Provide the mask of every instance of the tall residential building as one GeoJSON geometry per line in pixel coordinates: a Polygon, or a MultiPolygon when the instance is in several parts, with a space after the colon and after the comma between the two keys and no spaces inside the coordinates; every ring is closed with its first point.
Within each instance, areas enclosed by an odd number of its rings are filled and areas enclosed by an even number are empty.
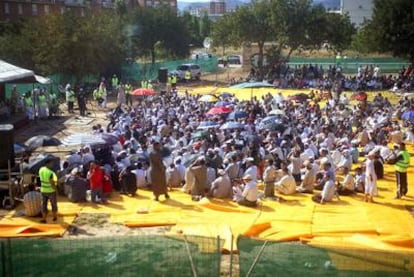
{"type": "Polygon", "coordinates": [[[45,15],[51,13],[63,13],[67,11],[72,11],[76,13],[80,16],[83,16],[89,10],[96,11],[96,10],[112,8],[114,7],[112,0],[2,0],[0,3],[0,20],[5,21],[11,21],[19,18],[30,17],[35,17],[45,15]]]}
{"type": "MultiPolygon", "coordinates": [[[[0,21],[12,21],[19,18],[40,16],[52,13],[63,13],[70,10],[76,13],[80,16],[84,16],[87,11],[97,11],[103,9],[110,9],[115,8],[115,0],[0,0],[0,21]]],[[[177,0],[125,0],[128,10],[135,8],[138,6],[147,7],[155,7],[163,3],[169,3],[171,7],[177,9],[177,0]]]]}
{"type": "Polygon", "coordinates": [[[212,15],[223,15],[226,11],[226,4],[224,0],[212,0],[210,1],[210,5],[209,14],[212,15]]]}
{"type": "Polygon", "coordinates": [[[371,19],[373,11],[374,5],[373,0],[341,0],[341,13],[344,14],[348,13],[350,17],[351,22],[355,24],[356,27],[359,27],[366,20],[371,19]]]}
{"type": "Polygon", "coordinates": [[[139,3],[137,4],[142,7],[156,7],[161,5],[168,4],[173,8],[177,10],[177,0],[137,0],[135,1],[139,3]]]}
{"type": "Polygon", "coordinates": [[[210,19],[211,20],[215,21],[226,13],[226,5],[225,0],[210,0],[209,7],[208,16],[210,19]]]}

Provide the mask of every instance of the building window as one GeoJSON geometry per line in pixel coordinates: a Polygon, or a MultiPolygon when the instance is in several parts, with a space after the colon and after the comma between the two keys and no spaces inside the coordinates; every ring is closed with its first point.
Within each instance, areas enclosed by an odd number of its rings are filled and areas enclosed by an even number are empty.
{"type": "Polygon", "coordinates": [[[44,5],[44,12],[45,14],[49,14],[49,5],[44,5]]]}
{"type": "Polygon", "coordinates": [[[9,3],[4,3],[4,13],[6,14],[10,14],[10,10],[9,3]]]}
{"type": "Polygon", "coordinates": [[[18,15],[22,15],[23,13],[23,8],[22,4],[18,4],[17,8],[18,6],[18,15]]]}
{"type": "Polygon", "coordinates": [[[32,4],[32,15],[38,15],[38,11],[37,4],[32,4]]]}

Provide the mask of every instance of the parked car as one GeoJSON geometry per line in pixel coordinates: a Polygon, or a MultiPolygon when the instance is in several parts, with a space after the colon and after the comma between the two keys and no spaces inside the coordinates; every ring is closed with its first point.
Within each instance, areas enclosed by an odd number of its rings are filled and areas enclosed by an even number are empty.
{"type": "Polygon", "coordinates": [[[240,65],[242,61],[241,60],[241,56],[239,55],[229,55],[228,58],[228,62],[229,64],[233,64],[240,65]]]}
{"type": "Polygon", "coordinates": [[[185,78],[185,73],[188,69],[191,73],[191,79],[194,79],[199,80],[201,76],[201,69],[199,65],[195,64],[181,64],[183,65],[179,65],[176,70],[172,72],[172,74],[176,74],[179,80],[184,80],[185,78]]]}
{"type": "Polygon", "coordinates": [[[242,64],[242,57],[239,55],[228,55],[227,57],[223,57],[219,59],[218,60],[218,65],[221,67],[234,66],[238,66],[242,64]]]}
{"type": "Polygon", "coordinates": [[[191,54],[191,59],[196,60],[200,59],[207,60],[211,58],[212,58],[212,54],[208,53],[196,52],[191,54]]]}

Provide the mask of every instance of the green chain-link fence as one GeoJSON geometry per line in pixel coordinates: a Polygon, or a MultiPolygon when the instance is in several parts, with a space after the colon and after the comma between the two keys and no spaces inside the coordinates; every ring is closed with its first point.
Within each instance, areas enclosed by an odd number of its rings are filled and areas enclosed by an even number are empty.
{"type": "Polygon", "coordinates": [[[0,276],[7,276],[145,276],[220,276],[221,243],[219,238],[187,237],[183,239],[176,239],[163,236],[134,236],[129,237],[92,238],[88,239],[10,239],[0,241],[1,267],[0,276]],[[208,253],[199,249],[209,249],[208,253]]]}
{"type": "Polygon", "coordinates": [[[216,56],[212,56],[211,58],[200,59],[194,60],[179,60],[164,62],[160,62],[152,64],[150,63],[136,63],[128,65],[123,66],[122,71],[122,78],[131,81],[139,82],[141,80],[152,80],[157,79],[158,75],[158,70],[161,68],[166,68],[170,72],[176,70],[177,66],[182,64],[193,63],[199,65],[202,73],[209,72],[215,72],[217,69],[217,63],[218,61],[216,56]]]}
{"type": "Polygon", "coordinates": [[[220,272],[233,276],[369,276],[414,276],[413,266],[414,258],[412,253],[388,252],[377,250],[353,249],[339,246],[327,249],[311,246],[297,242],[272,242],[252,239],[245,237],[239,237],[237,243],[239,254],[238,260],[239,272],[230,269],[233,263],[221,264],[221,257],[220,250],[224,243],[218,238],[209,238],[193,236],[184,236],[179,239],[164,236],[146,235],[147,236],[112,237],[80,239],[5,239],[0,241],[0,251],[1,259],[0,276],[161,276],[220,276],[220,272]]]}
{"type": "Polygon", "coordinates": [[[239,237],[237,244],[239,252],[239,256],[240,276],[351,276],[414,276],[414,271],[410,271],[413,267],[414,258],[412,254],[408,254],[369,250],[353,249],[337,247],[329,249],[314,247],[305,244],[289,242],[271,242],[251,239],[244,237],[239,237]]]}
{"type": "Polygon", "coordinates": [[[373,65],[373,66],[378,65],[381,69],[381,73],[398,73],[404,65],[406,67],[410,64],[407,60],[396,58],[387,57],[379,58],[346,58],[342,57],[338,58],[311,58],[295,57],[291,57],[288,62],[289,66],[293,67],[298,66],[305,64],[311,64],[321,66],[325,69],[329,69],[329,66],[340,65],[342,68],[344,73],[349,74],[356,74],[359,66],[363,67],[373,65]]]}

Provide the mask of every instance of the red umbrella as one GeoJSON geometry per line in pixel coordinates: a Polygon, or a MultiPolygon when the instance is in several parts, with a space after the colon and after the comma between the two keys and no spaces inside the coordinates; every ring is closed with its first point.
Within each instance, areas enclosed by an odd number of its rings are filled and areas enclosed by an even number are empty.
{"type": "Polygon", "coordinates": [[[138,96],[151,96],[155,94],[155,91],[153,89],[143,88],[138,88],[131,92],[131,95],[138,96]]]}
{"type": "Polygon", "coordinates": [[[226,114],[231,112],[233,110],[229,107],[214,107],[210,109],[207,113],[207,115],[213,115],[226,114]]]}
{"type": "Polygon", "coordinates": [[[366,92],[358,92],[352,95],[352,99],[354,99],[360,101],[365,101],[367,99],[367,95],[366,92]]]}

